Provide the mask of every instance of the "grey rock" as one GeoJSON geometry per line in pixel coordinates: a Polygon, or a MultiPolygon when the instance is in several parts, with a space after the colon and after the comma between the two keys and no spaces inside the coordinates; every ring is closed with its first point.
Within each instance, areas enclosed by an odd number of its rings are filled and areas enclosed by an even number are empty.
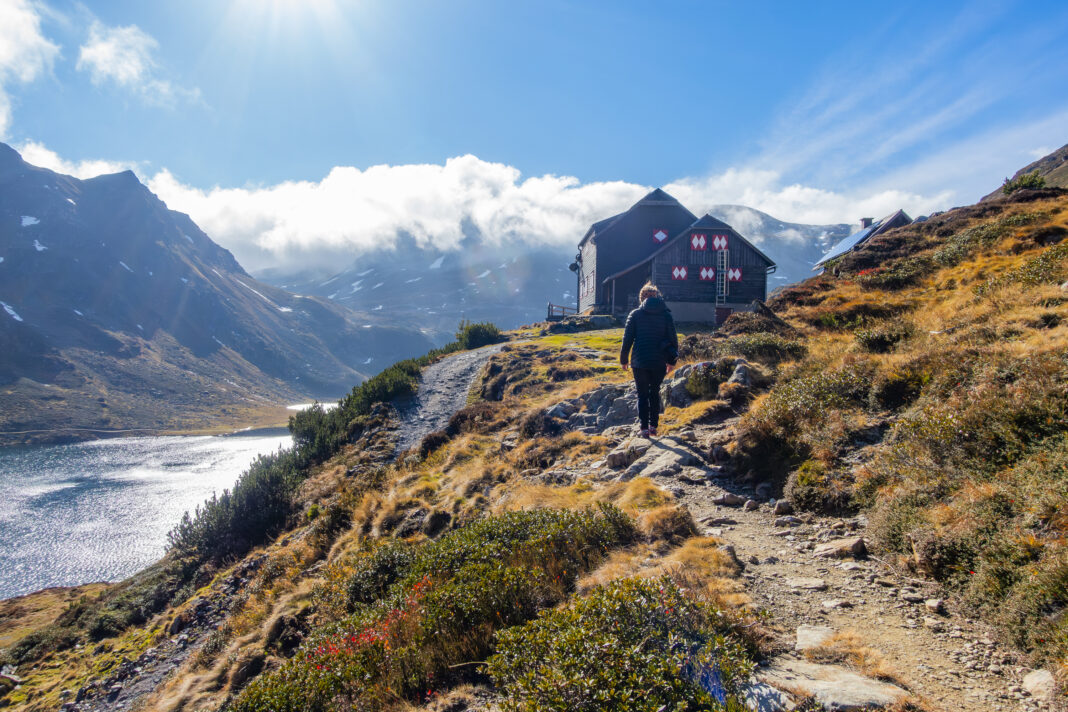
{"type": "Polygon", "coordinates": [[[572,403],[566,401],[558,403],[546,410],[546,414],[551,417],[563,419],[565,420],[575,413],[577,409],[572,403]]]}
{"type": "Polygon", "coordinates": [[[1052,701],[1057,691],[1057,686],[1054,678],[1050,670],[1040,669],[1031,672],[1024,676],[1022,683],[1023,688],[1035,698],[1044,701],[1052,701]]]}
{"type": "Polygon", "coordinates": [[[686,388],[687,378],[675,378],[664,383],[661,388],[660,392],[660,396],[664,404],[676,407],[686,407],[692,404],[693,400],[686,388]]]}
{"type": "Polygon", "coordinates": [[[823,591],[827,589],[827,584],[825,580],[821,578],[809,577],[797,577],[786,579],[786,585],[790,588],[796,588],[815,591],[823,591]]]}
{"type": "Polygon", "coordinates": [[[803,689],[811,693],[826,709],[838,712],[857,712],[888,707],[897,703],[907,696],[906,690],[891,684],[870,679],[839,665],[821,665],[799,660],[780,658],[758,673],[758,679],[775,687],[789,689],[803,689]]]}
{"type": "Polygon", "coordinates": [[[833,599],[829,600],[821,601],[821,605],[824,610],[832,610],[846,608],[851,608],[854,606],[850,601],[841,599],[833,599]]]}
{"type": "Polygon", "coordinates": [[[773,521],[773,525],[776,527],[794,527],[799,526],[803,523],[801,519],[793,516],[780,516],[773,521]]]}
{"type": "Polygon", "coordinates": [[[712,516],[701,519],[703,522],[711,526],[734,525],[738,523],[735,519],[728,517],[717,517],[712,516]]]}
{"type": "Polygon", "coordinates": [[[775,515],[790,515],[793,511],[793,505],[788,501],[783,499],[776,502],[773,511],[775,515]]]}
{"type": "Polygon", "coordinates": [[[731,376],[727,382],[734,384],[738,384],[747,388],[752,386],[748,363],[743,360],[739,359],[731,376]]]}
{"type": "Polygon", "coordinates": [[[936,632],[943,630],[944,624],[941,619],[925,616],[923,619],[924,626],[936,632]]]}
{"type": "Polygon", "coordinates": [[[796,637],[795,650],[800,651],[820,647],[825,643],[834,635],[835,631],[833,628],[826,626],[817,626],[804,624],[798,627],[796,631],[796,637]]]}
{"type": "Polygon", "coordinates": [[[752,712],[790,712],[798,706],[793,702],[788,694],[763,682],[755,681],[740,687],[738,695],[746,708],[752,712]]]}
{"type": "Polygon", "coordinates": [[[712,499],[712,503],[717,505],[735,507],[743,505],[746,501],[746,498],[733,493],[725,493],[712,499]]]}
{"type": "Polygon", "coordinates": [[[754,500],[750,499],[744,503],[743,508],[746,511],[751,511],[755,510],[759,508],[759,503],[754,500]]]}
{"type": "Polygon", "coordinates": [[[853,538],[839,539],[817,545],[813,551],[813,555],[820,558],[861,558],[867,555],[867,550],[866,543],[863,537],[851,537],[853,538]]]}
{"type": "Polygon", "coordinates": [[[932,613],[936,614],[940,614],[944,613],[944,600],[939,598],[925,600],[925,608],[932,613]]]}

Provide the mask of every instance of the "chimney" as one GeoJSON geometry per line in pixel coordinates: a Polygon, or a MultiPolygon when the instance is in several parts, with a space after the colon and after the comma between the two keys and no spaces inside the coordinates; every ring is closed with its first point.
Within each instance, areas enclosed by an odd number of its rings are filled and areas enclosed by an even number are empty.
{"type": "Polygon", "coordinates": [[[861,229],[865,229],[870,227],[875,219],[871,217],[861,217],[860,220],[860,225],[861,229]]]}

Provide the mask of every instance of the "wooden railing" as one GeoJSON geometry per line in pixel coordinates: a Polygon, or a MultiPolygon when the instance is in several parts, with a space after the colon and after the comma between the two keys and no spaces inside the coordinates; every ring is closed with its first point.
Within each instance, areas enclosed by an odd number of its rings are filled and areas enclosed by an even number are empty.
{"type": "Polygon", "coordinates": [[[578,312],[577,308],[554,304],[549,301],[547,311],[547,321],[559,321],[567,316],[577,314],[578,312]]]}

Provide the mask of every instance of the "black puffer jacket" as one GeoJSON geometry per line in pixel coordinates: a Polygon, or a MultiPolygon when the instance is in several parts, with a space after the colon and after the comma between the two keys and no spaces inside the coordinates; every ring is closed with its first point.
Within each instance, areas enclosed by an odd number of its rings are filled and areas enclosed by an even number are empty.
{"type": "Polygon", "coordinates": [[[626,323],[620,357],[620,362],[625,365],[629,362],[633,368],[665,369],[668,362],[674,363],[674,359],[669,359],[669,353],[677,355],[678,343],[673,319],[662,298],[654,297],[644,300],[640,307],[629,314],[626,323]]]}

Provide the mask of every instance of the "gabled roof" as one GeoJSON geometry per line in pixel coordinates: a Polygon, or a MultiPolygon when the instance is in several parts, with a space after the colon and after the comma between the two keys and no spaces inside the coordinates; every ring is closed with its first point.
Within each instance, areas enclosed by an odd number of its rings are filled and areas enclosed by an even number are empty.
{"type": "Polygon", "coordinates": [[[821,265],[854,249],[870,238],[900,224],[908,224],[913,221],[904,211],[899,209],[893,213],[884,217],[870,226],[848,236],[835,245],[813,266],[813,270],[818,269],[821,265]]]}
{"type": "Polygon", "coordinates": [[[776,267],[775,263],[760,250],[737,231],[728,224],[717,219],[708,213],[675,236],[667,241],[657,250],[645,258],[622,270],[603,279],[601,283],[606,283],[611,280],[616,279],[628,273],[642,265],[654,259],[691,231],[695,229],[722,230],[730,230],[732,234],[750,248],[760,257],[767,262],[769,268],[776,267]]]}
{"type": "Polygon", "coordinates": [[[626,211],[594,223],[587,231],[577,247],[581,248],[590,237],[596,234],[602,234],[614,223],[629,212],[640,206],[647,205],[681,205],[679,201],[658,187],[652,191],[634,204],[626,211]]]}

